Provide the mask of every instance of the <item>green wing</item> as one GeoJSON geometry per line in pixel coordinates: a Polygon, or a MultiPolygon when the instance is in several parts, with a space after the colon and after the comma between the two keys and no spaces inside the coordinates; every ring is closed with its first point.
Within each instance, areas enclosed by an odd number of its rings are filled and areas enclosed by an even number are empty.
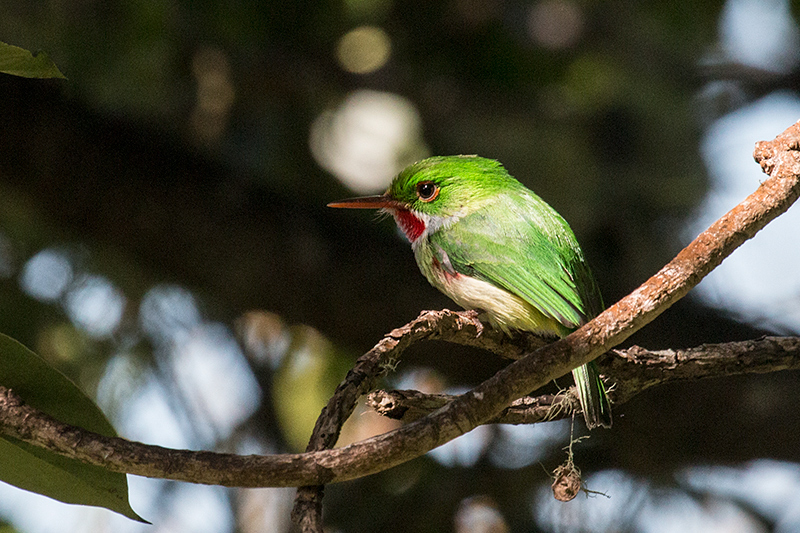
{"type": "Polygon", "coordinates": [[[503,288],[521,297],[547,316],[554,318],[569,329],[573,329],[602,310],[600,293],[572,231],[564,220],[553,209],[537,196],[531,193],[520,197],[498,196],[495,201],[464,217],[444,231],[435,232],[430,238],[435,250],[439,253],[442,264],[458,273],[478,278],[503,288]]]}
{"type": "MultiPolygon", "coordinates": [[[[545,315],[554,318],[569,330],[575,328],[602,310],[602,300],[599,290],[572,231],[564,220],[540,198],[527,191],[516,197],[500,195],[492,202],[461,218],[454,224],[431,235],[430,240],[440,263],[444,268],[489,282],[521,297],[545,315]]],[[[611,405],[596,365],[594,361],[573,370],[579,399],[588,429],[612,426],[611,405]]]]}

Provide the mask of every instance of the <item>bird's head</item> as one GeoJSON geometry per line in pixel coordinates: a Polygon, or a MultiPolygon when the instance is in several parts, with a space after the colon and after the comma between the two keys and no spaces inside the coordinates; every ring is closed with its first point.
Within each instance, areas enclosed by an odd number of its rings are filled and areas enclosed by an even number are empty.
{"type": "Polygon", "coordinates": [[[387,191],[382,195],[355,198],[329,203],[329,207],[344,208],[381,209],[393,215],[398,225],[412,243],[427,232],[432,232],[477,209],[505,188],[519,184],[497,161],[476,156],[441,156],[426,159],[408,166],[395,177],[387,191]]]}

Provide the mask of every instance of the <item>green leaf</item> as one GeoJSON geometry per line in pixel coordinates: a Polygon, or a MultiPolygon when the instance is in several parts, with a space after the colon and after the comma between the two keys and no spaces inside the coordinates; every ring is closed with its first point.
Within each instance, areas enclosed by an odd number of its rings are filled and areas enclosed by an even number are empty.
{"type": "Polygon", "coordinates": [[[0,73],[4,73],[29,78],[57,78],[66,79],[49,57],[44,52],[40,52],[35,55],[27,50],[15,46],[0,42],[0,73]]]}
{"type": "MultiPolygon", "coordinates": [[[[17,487],[44,495],[63,502],[103,507],[137,521],[146,522],[133,511],[128,502],[128,491],[126,475],[70,459],[0,434],[0,479],[17,487]]],[[[30,405],[61,421],[107,436],[116,436],[116,432],[99,408],[70,380],[20,343],[0,333],[0,384],[11,389],[30,405]]]]}

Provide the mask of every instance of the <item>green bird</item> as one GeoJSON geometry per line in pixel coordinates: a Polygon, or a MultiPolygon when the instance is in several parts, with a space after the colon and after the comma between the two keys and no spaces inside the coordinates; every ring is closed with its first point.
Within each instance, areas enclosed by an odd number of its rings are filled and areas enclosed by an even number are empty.
{"type": "MultiPolygon", "coordinates": [[[[491,325],[509,334],[515,329],[562,338],[603,310],[602,296],[574,234],[567,222],[543,200],[510,175],[498,161],[475,156],[446,156],[429,158],[408,166],[396,177],[384,195],[348,199],[328,204],[338,208],[376,208],[392,215],[412,246],[418,266],[429,282],[463,308],[485,312],[491,325]]],[[[610,403],[596,364],[591,362],[572,371],[587,427],[611,426],[610,403]]]]}

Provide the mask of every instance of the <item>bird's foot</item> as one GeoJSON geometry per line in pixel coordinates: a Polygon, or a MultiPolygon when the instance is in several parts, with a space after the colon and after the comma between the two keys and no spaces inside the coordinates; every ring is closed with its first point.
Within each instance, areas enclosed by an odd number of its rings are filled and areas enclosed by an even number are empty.
{"type": "Polygon", "coordinates": [[[480,313],[476,310],[469,310],[465,311],[459,312],[460,315],[471,322],[475,327],[477,331],[477,335],[476,336],[480,337],[484,330],[484,324],[479,320],[480,313]]]}

